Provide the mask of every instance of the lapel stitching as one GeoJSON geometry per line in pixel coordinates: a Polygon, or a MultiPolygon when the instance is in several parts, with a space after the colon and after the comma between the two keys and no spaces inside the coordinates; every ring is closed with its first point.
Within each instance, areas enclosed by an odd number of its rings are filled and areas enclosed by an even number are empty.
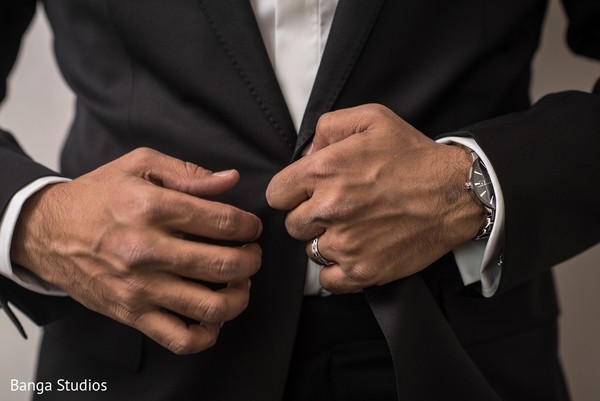
{"type": "MultiPolygon", "coordinates": [[[[203,1],[199,1],[200,8],[216,36],[219,43],[222,46],[237,72],[255,100],[261,110],[275,129],[278,134],[284,141],[290,150],[294,150],[295,144],[291,139],[289,135],[286,135],[286,131],[276,119],[272,110],[268,107],[266,103],[259,94],[248,75],[238,61],[234,54],[234,52],[228,44],[211,15],[203,1]]],[[[291,123],[291,117],[287,116],[290,118],[290,125],[291,123]]]]}
{"type": "Polygon", "coordinates": [[[340,93],[351,73],[370,35],[373,26],[379,15],[380,10],[385,0],[372,0],[368,3],[346,0],[339,3],[324,53],[301,125],[295,150],[292,160],[298,158],[302,149],[314,136],[317,122],[321,115],[331,110],[340,93]],[[356,36],[348,38],[344,31],[344,27],[359,23],[361,28],[356,36]],[[350,56],[343,56],[344,46],[352,46],[352,52],[350,56]],[[365,12],[369,13],[367,21],[363,19],[365,12]],[[345,66],[341,73],[338,69],[341,64],[345,66]]]}

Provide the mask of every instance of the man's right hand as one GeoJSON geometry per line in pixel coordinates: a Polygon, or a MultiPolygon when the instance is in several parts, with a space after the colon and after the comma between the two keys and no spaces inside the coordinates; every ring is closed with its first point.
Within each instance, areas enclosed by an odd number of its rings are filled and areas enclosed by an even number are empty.
{"type": "Polygon", "coordinates": [[[248,305],[250,282],[249,277],[257,273],[261,263],[261,249],[254,241],[260,236],[263,226],[257,217],[232,206],[204,199],[221,194],[236,186],[240,175],[234,170],[215,173],[148,149],[139,149],[71,182],[51,185],[38,192],[25,203],[16,226],[11,249],[11,260],[28,269],[87,307],[139,330],[176,354],[195,353],[211,347],[217,339],[221,325],[239,315],[248,305]],[[203,238],[247,243],[240,247],[229,247],[185,240],[185,234],[203,238]],[[215,291],[199,282],[224,283],[224,288],[215,291]],[[188,325],[178,315],[186,317],[201,323],[188,325]]]}

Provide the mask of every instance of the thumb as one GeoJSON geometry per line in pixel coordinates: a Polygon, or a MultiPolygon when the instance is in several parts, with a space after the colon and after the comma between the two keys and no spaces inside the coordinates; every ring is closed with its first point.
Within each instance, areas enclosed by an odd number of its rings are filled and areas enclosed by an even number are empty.
{"type": "Polygon", "coordinates": [[[199,197],[208,197],[220,195],[232,189],[238,182],[240,177],[238,171],[230,170],[215,172],[205,169],[193,163],[180,160],[150,149],[138,149],[130,153],[133,159],[130,166],[143,178],[156,185],[169,189],[199,197]]]}

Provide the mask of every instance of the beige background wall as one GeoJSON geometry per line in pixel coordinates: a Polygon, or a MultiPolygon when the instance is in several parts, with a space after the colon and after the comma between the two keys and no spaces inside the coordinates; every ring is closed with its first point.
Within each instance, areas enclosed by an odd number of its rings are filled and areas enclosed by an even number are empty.
{"type": "MultiPolygon", "coordinates": [[[[64,86],[55,67],[50,47],[51,37],[45,19],[39,14],[26,39],[24,50],[20,57],[18,67],[12,76],[10,97],[0,110],[1,125],[17,133],[22,144],[33,157],[51,167],[56,167],[59,149],[71,115],[73,99],[64,86]]],[[[600,245],[555,269],[557,278],[563,313],[561,321],[561,353],[574,401],[592,401],[600,399],[600,322],[598,310],[600,306],[600,245]]],[[[577,58],[567,52],[562,39],[565,26],[565,21],[557,1],[552,0],[552,7],[544,35],[543,46],[536,60],[533,95],[536,99],[546,93],[566,89],[589,90],[600,73],[600,63],[577,58]]],[[[3,314],[0,314],[0,400],[19,401],[28,399],[28,394],[10,393],[10,379],[15,378],[24,381],[31,380],[34,371],[35,357],[39,339],[39,330],[22,318],[30,337],[28,341],[22,340],[3,314]]],[[[589,219],[596,218],[592,210],[589,219]]]]}

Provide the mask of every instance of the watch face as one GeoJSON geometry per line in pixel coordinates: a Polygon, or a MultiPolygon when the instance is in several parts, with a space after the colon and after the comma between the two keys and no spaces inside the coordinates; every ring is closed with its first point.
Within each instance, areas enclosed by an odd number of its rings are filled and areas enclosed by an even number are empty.
{"type": "Polygon", "coordinates": [[[481,201],[483,204],[492,209],[495,209],[495,205],[496,201],[494,192],[490,177],[485,167],[480,159],[477,159],[473,164],[471,182],[472,189],[476,195],[481,201]]]}

